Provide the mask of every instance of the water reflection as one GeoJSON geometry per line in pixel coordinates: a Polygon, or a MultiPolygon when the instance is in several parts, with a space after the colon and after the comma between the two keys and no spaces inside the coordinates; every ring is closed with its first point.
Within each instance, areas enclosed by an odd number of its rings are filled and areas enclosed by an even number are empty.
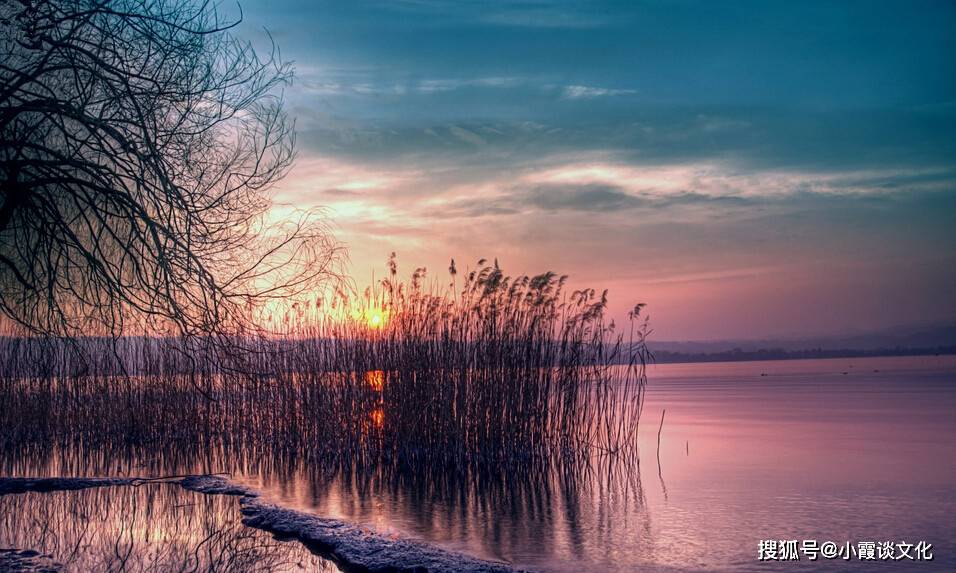
{"type": "MultiPolygon", "coordinates": [[[[644,508],[644,491],[636,458],[597,456],[589,464],[569,463],[492,466],[413,464],[406,459],[320,459],[309,457],[306,452],[291,453],[276,449],[234,449],[227,445],[200,451],[187,444],[155,451],[120,444],[75,444],[22,451],[16,459],[4,456],[3,472],[7,475],[167,475],[226,471],[233,474],[234,480],[264,491],[267,500],[321,515],[363,524],[380,531],[427,540],[480,557],[505,560],[537,570],[577,570],[580,563],[605,560],[604,543],[623,544],[634,554],[645,554],[650,546],[650,519],[644,508]],[[544,568],[533,555],[545,555],[555,563],[544,568]]],[[[123,501],[110,502],[106,490],[102,490],[103,515],[131,505],[123,501]]],[[[221,515],[238,515],[229,498],[209,498],[217,503],[231,503],[221,515]]],[[[130,488],[119,488],[128,496],[138,491],[130,488]]],[[[8,519],[11,530],[16,519],[8,519]]]]}
{"type": "Polygon", "coordinates": [[[246,479],[281,503],[325,515],[362,523],[383,531],[422,538],[487,558],[502,559],[534,569],[559,570],[564,560],[568,571],[579,570],[580,563],[606,559],[602,542],[625,543],[635,555],[644,553],[649,545],[650,521],[644,506],[644,491],[636,464],[628,466],[626,459],[596,458],[590,466],[555,466],[525,471],[517,467],[498,472],[464,470],[458,467],[399,464],[355,465],[339,467],[336,471],[305,470],[288,481],[275,481],[261,474],[246,479]],[[532,555],[548,555],[549,566],[528,559],[532,555]]]}
{"type": "Polygon", "coordinates": [[[386,379],[386,375],[384,371],[380,370],[372,370],[364,373],[363,378],[363,382],[374,390],[377,391],[382,391],[385,385],[386,379]]]}
{"type": "Polygon", "coordinates": [[[364,384],[372,389],[377,395],[373,400],[371,410],[368,414],[368,420],[364,431],[369,435],[373,437],[380,434],[385,428],[385,403],[383,393],[387,379],[385,371],[379,370],[372,370],[364,373],[363,378],[364,384]]]}
{"type": "Polygon", "coordinates": [[[84,572],[212,571],[229,572],[267,571],[338,571],[333,565],[312,554],[298,543],[276,541],[270,534],[241,525],[237,498],[224,496],[207,496],[190,492],[177,485],[157,483],[135,487],[109,487],[49,493],[29,493],[0,496],[0,546],[35,550],[49,555],[67,571],[84,572]]]}
{"type": "MultiPolygon", "coordinates": [[[[225,472],[264,492],[265,500],[414,537],[484,557],[504,559],[536,571],[738,571],[774,569],[755,561],[758,540],[765,538],[855,541],[871,539],[926,540],[935,544],[936,561],[919,565],[919,571],[956,571],[951,531],[956,529],[956,409],[956,358],[854,360],[853,364],[831,361],[797,361],[776,363],[668,365],[653,369],[641,436],[642,460],[598,457],[589,464],[425,464],[387,456],[329,459],[308,448],[288,449],[257,441],[172,441],[161,448],[91,436],[52,443],[25,443],[0,451],[0,475],[158,475],[225,472]],[[665,417],[657,450],[660,418],[665,417]]],[[[804,562],[795,569],[815,571],[905,569],[908,563],[804,562]]],[[[388,426],[388,404],[382,409],[382,422],[388,426]]],[[[371,424],[370,409],[357,413],[371,424]]],[[[366,384],[373,389],[376,375],[368,375],[366,384]]]]}

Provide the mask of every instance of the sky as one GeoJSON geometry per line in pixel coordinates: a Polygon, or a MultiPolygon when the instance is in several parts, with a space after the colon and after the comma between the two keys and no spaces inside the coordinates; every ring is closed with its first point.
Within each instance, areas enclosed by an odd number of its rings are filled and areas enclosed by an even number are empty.
{"type": "Polygon", "coordinates": [[[611,315],[620,318],[637,302],[646,302],[655,338],[663,340],[749,339],[832,335],[956,320],[956,5],[950,1],[783,2],[635,1],[626,2],[393,0],[378,2],[245,0],[239,34],[262,47],[267,31],[296,70],[295,82],[285,90],[286,108],[296,120],[299,159],[275,191],[280,208],[324,206],[350,256],[350,270],[360,288],[382,274],[389,252],[397,252],[400,268],[427,267],[431,276],[444,277],[451,257],[462,270],[481,258],[496,259],[507,273],[520,274],[551,270],[571,276],[572,286],[610,289],[611,315]]]}

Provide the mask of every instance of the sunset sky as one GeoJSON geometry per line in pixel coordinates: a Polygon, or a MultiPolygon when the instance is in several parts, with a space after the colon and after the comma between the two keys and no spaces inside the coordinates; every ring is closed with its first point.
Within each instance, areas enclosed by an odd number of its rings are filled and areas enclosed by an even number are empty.
{"type": "Polygon", "coordinates": [[[247,0],[240,34],[262,45],[265,27],[296,68],[296,83],[286,91],[287,107],[297,121],[299,159],[277,191],[277,201],[294,206],[325,205],[350,253],[350,269],[360,286],[382,273],[387,255],[395,250],[405,271],[420,265],[443,277],[452,256],[462,269],[482,257],[497,257],[505,271],[522,274],[551,270],[572,275],[574,285],[609,289],[615,317],[637,302],[647,302],[656,338],[671,340],[823,335],[956,319],[956,5],[952,1],[842,2],[715,2],[665,1],[594,3],[536,0],[494,3],[423,0],[364,3],[247,0]]]}

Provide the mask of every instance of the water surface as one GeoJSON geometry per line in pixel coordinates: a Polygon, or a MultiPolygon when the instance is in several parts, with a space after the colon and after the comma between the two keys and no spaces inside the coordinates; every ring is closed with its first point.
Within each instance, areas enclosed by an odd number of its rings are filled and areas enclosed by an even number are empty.
{"type": "MultiPolygon", "coordinates": [[[[264,491],[265,499],[325,516],[356,522],[389,533],[421,539],[483,557],[504,559],[530,569],[555,572],[588,571],[890,570],[956,571],[956,415],[956,357],[919,357],[661,365],[652,367],[641,425],[639,469],[608,458],[597,460],[589,471],[514,467],[464,474],[447,467],[324,464],[266,446],[238,451],[170,447],[161,449],[70,445],[8,453],[2,469],[5,475],[158,475],[191,472],[231,471],[236,479],[264,491]],[[791,563],[758,563],[758,543],[764,539],[850,541],[932,542],[934,561],[861,562],[839,560],[791,563]],[[666,409],[658,452],[658,426],[666,409]]],[[[15,531],[10,505],[16,496],[7,496],[2,535],[15,531]]],[[[87,495],[112,496],[111,488],[87,495]]]]}
{"type": "Polygon", "coordinates": [[[307,571],[322,572],[338,571],[333,565],[312,554],[299,543],[278,541],[266,532],[241,525],[237,497],[198,494],[171,483],[156,483],[137,486],[117,486],[42,493],[33,492],[0,496],[0,548],[14,548],[38,553],[44,563],[59,571],[82,573],[117,571],[144,572],[186,572],[211,571],[243,573],[251,571],[286,573],[307,571]]]}
{"type": "Polygon", "coordinates": [[[610,464],[584,477],[537,479],[521,476],[492,479],[476,488],[441,475],[417,476],[352,474],[325,480],[310,479],[307,473],[280,479],[247,476],[249,481],[283,503],[405,534],[541,570],[558,572],[588,570],[625,571],[725,570],[794,568],[796,563],[761,563],[756,560],[760,539],[835,541],[933,542],[933,562],[800,561],[799,569],[831,571],[879,569],[937,571],[956,571],[953,534],[956,529],[956,357],[891,358],[656,365],[652,369],[642,421],[640,475],[627,475],[610,464]],[[657,432],[663,410],[665,414],[658,463],[657,432]]]}

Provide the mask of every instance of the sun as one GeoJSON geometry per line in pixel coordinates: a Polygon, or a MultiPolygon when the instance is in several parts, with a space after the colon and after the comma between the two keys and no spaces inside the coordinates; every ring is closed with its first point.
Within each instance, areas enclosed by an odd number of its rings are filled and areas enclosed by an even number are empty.
{"type": "Polygon", "coordinates": [[[377,310],[373,310],[368,313],[367,321],[368,327],[375,329],[380,328],[384,325],[385,319],[384,315],[381,311],[377,310]]]}

